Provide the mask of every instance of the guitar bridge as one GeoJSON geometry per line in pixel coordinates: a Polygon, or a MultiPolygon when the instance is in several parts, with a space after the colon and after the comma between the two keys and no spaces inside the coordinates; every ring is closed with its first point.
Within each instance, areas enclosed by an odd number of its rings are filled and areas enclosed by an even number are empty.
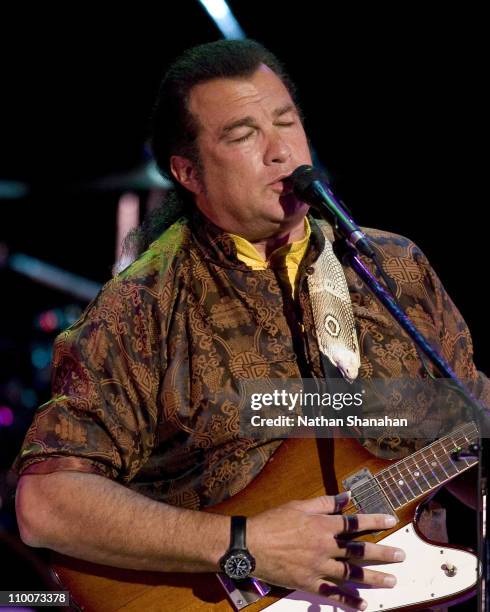
{"type": "Polygon", "coordinates": [[[363,468],[346,478],[342,482],[344,489],[351,491],[352,501],[360,513],[377,513],[388,514],[398,518],[391,504],[379,485],[377,481],[373,476],[369,469],[363,468]]]}
{"type": "Polygon", "coordinates": [[[270,592],[271,588],[269,585],[256,578],[249,578],[239,581],[234,581],[223,573],[217,573],[216,576],[225,590],[235,610],[238,611],[266,596],[270,592]]]}

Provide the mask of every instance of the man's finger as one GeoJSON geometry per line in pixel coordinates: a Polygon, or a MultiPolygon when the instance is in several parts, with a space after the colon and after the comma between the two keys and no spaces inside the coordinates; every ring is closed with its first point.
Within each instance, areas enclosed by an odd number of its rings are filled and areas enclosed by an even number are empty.
{"type": "Polygon", "coordinates": [[[396,583],[396,579],[393,575],[361,567],[347,561],[338,561],[330,560],[328,563],[326,577],[335,579],[342,583],[347,581],[356,583],[365,584],[372,586],[384,588],[390,588],[394,587],[396,583]]]}
{"type": "Polygon", "coordinates": [[[350,500],[350,492],[344,492],[333,496],[320,496],[310,499],[302,500],[298,500],[290,503],[297,509],[310,514],[331,514],[339,512],[346,507],[350,500]]]}
{"type": "Polygon", "coordinates": [[[334,513],[340,513],[347,506],[351,499],[351,491],[344,491],[334,496],[335,502],[334,513]]]}
{"type": "Polygon", "coordinates": [[[357,514],[355,515],[349,515],[333,516],[329,518],[334,524],[332,531],[334,535],[344,534],[349,535],[353,533],[365,531],[380,531],[385,529],[389,529],[395,526],[397,522],[396,518],[390,515],[380,514],[357,514]]]}
{"type": "Polygon", "coordinates": [[[338,558],[353,559],[359,559],[391,563],[392,562],[402,562],[405,558],[405,554],[403,550],[397,548],[366,542],[350,540],[343,540],[340,538],[335,538],[339,551],[334,556],[338,558]]]}

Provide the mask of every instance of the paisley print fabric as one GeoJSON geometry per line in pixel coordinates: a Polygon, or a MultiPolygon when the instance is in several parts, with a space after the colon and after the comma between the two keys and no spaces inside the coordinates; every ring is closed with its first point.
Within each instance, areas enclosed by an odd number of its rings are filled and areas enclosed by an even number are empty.
{"type": "MultiPolygon", "coordinates": [[[[313,321],[306,280],[325,241],[316,221],[312,218],[310,244],[298,271],[298,300],[293,300],[290,290],[273,269],[253,270],[237,258],[234,240],[197,213],[191,219],[183,218],[170,227],[135,263],[108,282],[77,323],[56,338],[53,362],[52,399],[38,409],[13,468],[19,473],[48,473],[59,470],[74,470],[102,474],[154,499],[185,507],[197,509],[216,503],[240,491],[258,474],[282,441],[239,438],[240,381],[267,378],[324,377],[313,321]]],[[[490,384],[473,365],[471,339],[467,326],[420,250],[406,238],[381,231],[366,230],[383,259],[385,268],[394,280],[401,305],[432,342],[439,347],[459,376],[470,382],[478,396],[490,400],[490,384]]],[[[345,270],[352,301],[361,354],[360,377],[421,377],[423,370],[413,344],[351,271],[345,270]]],[[[403,443],[391,450],[403,454],[403,443]]]]}

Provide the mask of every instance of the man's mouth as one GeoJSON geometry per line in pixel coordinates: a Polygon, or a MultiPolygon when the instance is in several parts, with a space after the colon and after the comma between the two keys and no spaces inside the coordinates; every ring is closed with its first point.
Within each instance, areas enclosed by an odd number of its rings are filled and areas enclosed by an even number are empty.
{"type": "Polygon", "coordinates": [[[293,187],[291,182],[289,179],[289,175],[282,177],[278,178],[275,182],[271,183],[270,186],[274,192],[279,194],[283,196],[291,194],[293,191],[293,187]]]}

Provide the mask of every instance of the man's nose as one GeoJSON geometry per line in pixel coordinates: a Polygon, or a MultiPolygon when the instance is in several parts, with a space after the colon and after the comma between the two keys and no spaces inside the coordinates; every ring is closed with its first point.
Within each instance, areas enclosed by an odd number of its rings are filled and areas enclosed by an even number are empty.
{"type": "Polygon", "coordinates": [[[280,134],[275,132],[269,135],[267,147],[264,161],[266,165],[281,163],[288,161],[291,156],[291,150],[288,144],[280,134]]]}

